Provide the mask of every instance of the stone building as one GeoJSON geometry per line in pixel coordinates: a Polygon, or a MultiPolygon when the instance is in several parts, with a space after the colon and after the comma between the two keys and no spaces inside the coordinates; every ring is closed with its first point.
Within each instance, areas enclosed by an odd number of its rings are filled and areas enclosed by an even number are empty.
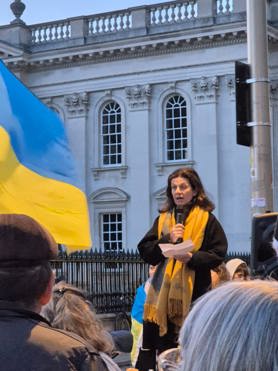
{"type": "MultiPolygon", "coordinates": [[[[236,145],[234,61],[247,62],[246,9],[244,0],[207,0],[175,1],[125,9],[113,12],[53,21],[39,24],[26,25],[22,19],[23,6],[20,0],[12,2],[15,18],[9,25],[0,25],[0,56],[11,70],[45,103],[59,114],[63,120],[79,167],[84,189],[88,198],[94,247],[110,250],[135,249],[138,241],[150,227],[164,198],[166,180],[169,173],[181,166],[192,166],[199,172],[208,193],[216,204],[215,214],[221,222],[227,234],[231,251],[250,251],[250,186],[249,147],[236,145]]],[[[268,2],[269,68],[273,142],[278,140],[278,0],[268,2]]],[[[278,170],[278,149],[273,145],[275,210],[277,210],[278,170]]]]}

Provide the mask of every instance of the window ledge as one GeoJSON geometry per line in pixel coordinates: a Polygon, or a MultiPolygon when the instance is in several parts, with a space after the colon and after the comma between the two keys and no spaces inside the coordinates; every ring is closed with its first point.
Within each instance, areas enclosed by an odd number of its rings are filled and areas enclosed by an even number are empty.
{"type": "Polygon", "coordinates": [[[156,169],[157,171],[157,175],[161,176],[164,175],[164,170],[165,168],[174,167],[191,167],[195,165],[195,161],[191,160],[183,160],[179,161],[175,161],[160,163],[155,164],[156,169]]]}
{"type": "Polygon", "coordinates": [[[108,167],[92,168],[91,169],[92,173],[95,180],[99,179],[99,178],[102,173],[115,172],[120,172],[120,174],[122,178],[126,178],[127,174],[127,171],[128,167],[126,166],[106,166],[108,167]]]}

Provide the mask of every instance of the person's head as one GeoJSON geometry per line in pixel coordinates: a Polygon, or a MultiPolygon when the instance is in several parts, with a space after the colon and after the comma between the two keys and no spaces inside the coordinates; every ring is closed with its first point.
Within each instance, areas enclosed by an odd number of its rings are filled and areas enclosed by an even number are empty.
{"type": "Polygon", "coordinates": [[[268,224],[261,235],[261,240],[258,247],[257,252],[257,259],[259,263],[263,263],[272,258],[276,257],[277,255],[275,248],[275,235],[277,235],[277,226],[276,228],[277,220],[276,222],[268,224]]]}
{"type": "Polygon", "coordinates": [[[16,304],[32,310],[39,311],[41,306],[47,303],[50,298],[54,277],[49,261],[57,256],[57,244],[49,233],[36,221],[29,216],[17,214],[0,214],[0,300],[8,301],[12,304],[16,304]]]}
{"type": "Polygon", "coordinates": [[[230,276],[225,264],[224,262],[212,269],[211,270],[211,287],[214,288],[230,279],[230,276]]]}
{"type": "Polygon", "coordinates": [[[245,280],[249,279],[250,273],[249,274],[249,269],[247,265],[243,260],[237,258],[229,260],[226,264],[226,267],[229,273],[231,281],[232,280],[245,280]]]}
{"type": "Polygon", "coordinates": [[[185,321],[180,332],[180,340],[182,359],[181,371],[236,371],[240,370],[249,371],[260,371],[264,370],[273,371],[278,370],[278,340],[276,332],[278,313],[278,281],[270,281],[254,280],[252,281],[230,281],[212,290],[197,300],[185,321]]]}
{"type": "Polygon", "coordinates": [[[166,204],[163,210],[170,210],[177,206],[178,207],[183,207],[189,205],[195,206],[199,206],[204,209],[208,211],[213,211],[214,207],[213,203],[211,202],[206,194],[200,178],[196,171],[191,168],[180,168],[169,175],[167,183],[167,187],[166,192],[167,199],[166,204]]]}
{"type": "Polygon", "coordinates": [[[52,299],[42,310],[42,315],[49,320],[53,327],[72,332],[80,336],[91,344],[96,350],[110,353],[113,351],[114,345],[111,335],[105,330],[101,322],[97,317],[93,309],[91,302],[88,301],[84,292],[80,289],[63,281],[61,281],[54,286],[53,291],[52,299]]]}

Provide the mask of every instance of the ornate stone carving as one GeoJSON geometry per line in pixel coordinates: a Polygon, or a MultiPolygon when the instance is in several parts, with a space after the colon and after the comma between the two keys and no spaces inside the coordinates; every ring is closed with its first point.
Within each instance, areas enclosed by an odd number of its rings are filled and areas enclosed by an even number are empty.
{"type": "Polygon", "coordinates": [[[215,101],[217,97],[217,93],[219,89],[219,78],[216,76],[208,78],[206,77],[201,77],[200,79],[191,81],[191,85],[192,91],[193,92],[195,96],[195,100],[200,104],[204,103],[213,102],[215,101]]]}
{"type": "Polygon", "coordinates": [[[89,96],[87,92],[84,92],[80,93],[74,93],[71,95],[65,96],[65,97],[64,101],[69,113],[72,115],[82,115],[86,114],[87,111],[89,106],[89,96]]]}
{"type": "Polygon", "coordinates": [[[133,110],[137,110],[148,109],[149,107],[150,99],[152,91],[151,92],[151,87],[148,83],[147,85],[138,85],[130,87],[127,87],[125,90],[126,96],[129,102],[129,107],[133,110]]]}

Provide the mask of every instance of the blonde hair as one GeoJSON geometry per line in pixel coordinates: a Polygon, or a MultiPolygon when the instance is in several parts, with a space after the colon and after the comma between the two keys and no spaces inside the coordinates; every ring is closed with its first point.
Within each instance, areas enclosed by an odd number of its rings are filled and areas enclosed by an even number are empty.
{"type": "Polygon", "coordinates": [[[180,332],[180,339],[182,358],[181,371],[236,371],[240,370],[249,371],[278,371],[278,340],[276,331],[278,318],[278,281],[270,281],[254,280],[252,281],[230,281],[216,288],[199,299],[193,307],[185,321],[180,332]]]}
{"type": "Polygon", "coordinates": [[[49,320],[53,327],[72,332],[80,336],[93,346],[96,350],[111,354],[114,348],[113,340],[110,334],[105,330],[101,321],[97,317],[90,302],[86,298],[84,292],[76,287],[61,281],[53,287],[53,297],[51,302],[43,308],[42,314],[49,320]]]}

